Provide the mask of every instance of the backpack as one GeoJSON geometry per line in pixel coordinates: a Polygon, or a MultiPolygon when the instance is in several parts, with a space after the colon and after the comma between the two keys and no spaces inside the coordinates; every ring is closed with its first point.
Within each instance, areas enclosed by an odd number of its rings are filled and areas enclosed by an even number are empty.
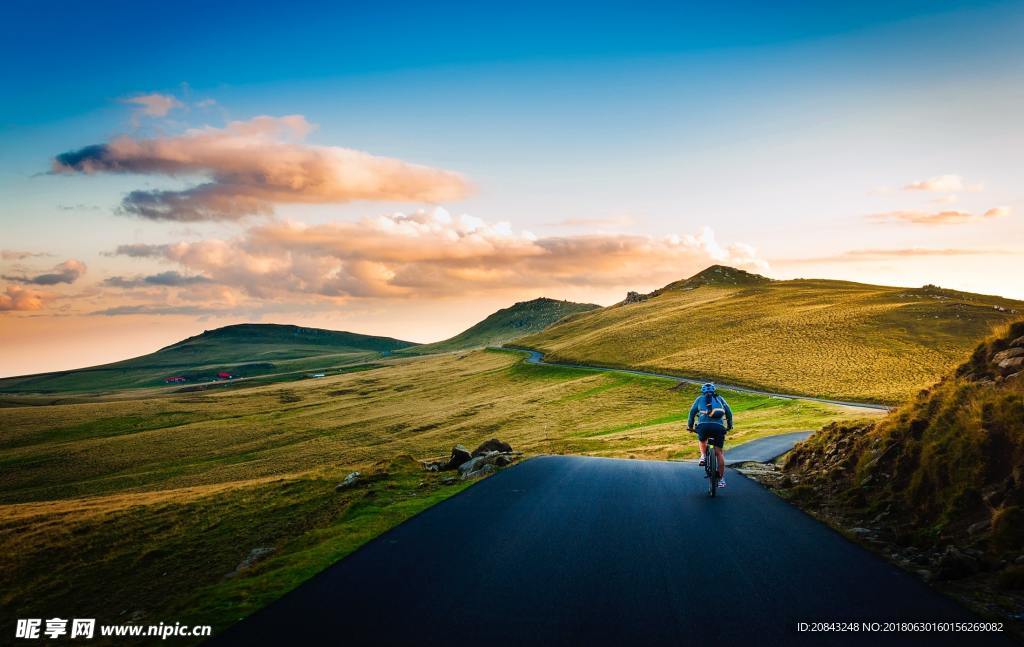
{"type": "Polygon", "coordinates": [[[721,405],[716,407],[713,406],[717,400],[721,402],[720,397],[716,394],[709,393],[704,395],[704,405],[705,409],[704,413],[706,417],[713,420],[720,421],[725,415],[724,406],[721,405]]]}

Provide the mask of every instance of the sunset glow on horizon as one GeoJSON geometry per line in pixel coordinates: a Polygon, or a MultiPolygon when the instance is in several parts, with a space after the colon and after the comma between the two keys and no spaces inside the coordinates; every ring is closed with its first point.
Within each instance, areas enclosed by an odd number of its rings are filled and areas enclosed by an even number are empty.
{"type": "Polygon", "coordinates": [[[59,47],[92,26],[117,31],[131,5],[69,6],[56,20],[31,2],[0,7],[5,84],[0,110],[0,376],[75,368],[138,356],[207,329],[240,322],[288,323],[429,342],[456,334],[499,308],[541,296],[610,305],[632,290],[647,292],[718,263],[778,278],[814,277],[903,286],[927,284],[1024,300],[1019,270],[1024,254],[1024,92],[1024,6],[1006,2],[960,3],[945,10],[926,2],[871,3],[837,12],[738,4],[726,8],[523,5],[510,15],[471,5],[396,5],[385,21],[375,8],[313,2],[287,16],[258,7],[185,3],[171,16],[152,16],[153,34],[125,29],[117,52],[84,46],[68,61],[59,47]]]}

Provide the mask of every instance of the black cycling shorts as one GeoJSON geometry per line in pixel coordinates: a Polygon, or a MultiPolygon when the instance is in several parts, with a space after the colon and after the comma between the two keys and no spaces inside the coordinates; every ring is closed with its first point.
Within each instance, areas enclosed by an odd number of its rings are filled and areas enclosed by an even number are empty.
{"type": "Polygon", "coordinates": [[[701,441],[706,441],[714,447],[723,448],[726,434],[726,430],[722,428],[712,429],[697,430],[698,439],[701,441]]]}

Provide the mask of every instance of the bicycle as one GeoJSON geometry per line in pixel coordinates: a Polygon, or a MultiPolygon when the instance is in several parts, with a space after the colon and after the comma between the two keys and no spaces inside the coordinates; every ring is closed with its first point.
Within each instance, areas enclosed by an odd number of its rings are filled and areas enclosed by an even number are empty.
{"type": "Polygon", "coordinates": [[[720,478],[719,474],[717,453],[714,447],[709,444],[706,454],[705,465],[706,478],[708,479],[709,489],[709,496],[715,497],[720,478]]]}
{"type": "MultiPolygon", "coordinates": [[[[708,442],[705,458],[705,477],[708,481],[709,487],[709,496],[715,497],[719,484],[720,479],[718,467],[718,456],[713,444],[708,442]]],[[[693,429],[687,429],[693,433],[698,433],[693,429]]]]}

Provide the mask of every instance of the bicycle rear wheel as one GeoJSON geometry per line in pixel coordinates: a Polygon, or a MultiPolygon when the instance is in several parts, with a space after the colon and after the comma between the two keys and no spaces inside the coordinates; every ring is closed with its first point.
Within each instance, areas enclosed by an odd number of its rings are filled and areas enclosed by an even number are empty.
{"type": "Polygon", "coordinates": [[[709,495],[715,498],[718,485],[719,477],[718,472],[717,455],[713,447],[709,447],[709,451],[707,452],[706,465],[707,478],[709,486],[709,495]]]}

